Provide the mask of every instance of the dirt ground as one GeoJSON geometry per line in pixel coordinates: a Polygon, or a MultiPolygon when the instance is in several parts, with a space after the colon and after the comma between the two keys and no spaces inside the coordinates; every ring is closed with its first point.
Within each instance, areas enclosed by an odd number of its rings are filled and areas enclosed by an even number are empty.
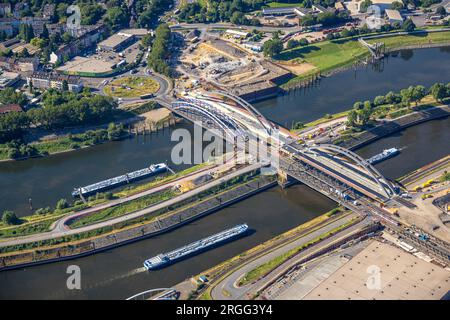
{"type": "Polygon", "coordinates": [[[316,68],[315,66],[309,63],[303,62],[303,63],[283,62],[278,62],[277,64],[287,69],[294,74],[298,76],[299,75],[304,74],[316,68]]]}

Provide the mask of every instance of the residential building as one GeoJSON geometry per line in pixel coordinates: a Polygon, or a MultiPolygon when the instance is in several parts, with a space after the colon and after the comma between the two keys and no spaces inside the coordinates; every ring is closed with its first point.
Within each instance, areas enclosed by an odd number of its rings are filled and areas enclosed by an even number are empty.
{"type": "Polygon", "coordinates": [[[83,88],[83,84],[81,78],[77,76],[69,75],[63,75],[55,73],[41,72],[35,72],[28,77],[27,78],[27,82],[29,86],[31,83],[34,88],[43,89],[48,89],[53,88],[58,90],[62,90],[65,82],[67,83],[68,87],[68,91],[79,93],[83,88]]]}
{"type": "Polygon", "coordinates": [[[11,14],[11,4],[9,3],[0,3],[0,15],[3,16],[3,17],[11,14]]]}
{"type": "Polygon", "coordinates": [[[12,72],[25,73],[25,74],[33,72],[37,70],[39,66],[39,60],[37,57],[27,58],[18,58],[20,59],[14,58],[0,57],[0,67],[4,69],[12,72]]]}
{"type": "Polygon", "coordinates": [[[18,73],[3,71],[4,72],[0,72],[0,89],[4,89],[8,87],[10,87],[17,83],[20,79],[20,75],[18,73]]]}

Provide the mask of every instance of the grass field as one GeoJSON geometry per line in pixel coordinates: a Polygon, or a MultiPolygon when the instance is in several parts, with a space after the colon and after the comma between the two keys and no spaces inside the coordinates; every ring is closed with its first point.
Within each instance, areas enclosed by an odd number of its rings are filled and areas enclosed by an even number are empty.
{"type": "MultiPolygon", "coordinates": [[[[308,45],[303,47],[299,47],[284,51],[274,58],[277,60],[296,62],[305,62],[314,65],[316,68],[291,80],[285,85],[286,87],[311,76],[317,72],[326,73],[332,71],[341,67],[345,67],[362,58],[369,55],[369,51],[357,41],[357,37],[345,39],[330,40],[308,45]]],[[[413,35],[391,36],[387,35],[386,37],[368,40],[369,43],[384,42],[388,49],[393,49],[411,46],[418,46],[430,44],[450,43],[450,31],[444,32],[426,33],[413,35]]]]}
{"type": "Polygon", "coordinates": [[[123,77],[115,80],[109,83],[104,89],[105,94],[114,97],[121,98],[125,98],[140,97],[141,95],[155,93],[159,90],[159,83],[151,78],[141,77],[123,77]]]}
{"type": "Polygon", "coordinates": [[[145,196],[132,201],[126,202],[122,204],[104,209],[76,220],[72,223],[70,225],[71,228],[76,228],[96,223],[96,222],[108,220],[117,217],[136,211],[140,210],[160,202],[165,201],[175,196],[177,192],[171,189],[166,189],[166,190],[145,196]]]}
{"type": "Polygon", "coordinates": [[[311,44],[303,47],[299,47],[289,50],[284,51],[276,57],[276,60],[306,62],[315,66],[316,68],[294,79],[301,79],[318,72],[324,73],[348,65],[361,58],[369,54],[368,50],[361,45],[356,39],[349,39],[347,40],[336,40],[320,42],[316,44],[311,44]]]}
{"type": "Polygon", "coordinates": [[[424,33],[409,35],[395,36],[385,37],[377,39],[370,39],[366,41],[370,43],[381,42],[385,44],[388,49],[394,49],[409,46],[418,46],[422,45],[431,44],[450,43],[450,31],[446,31],[444,32],[424,33]]]}

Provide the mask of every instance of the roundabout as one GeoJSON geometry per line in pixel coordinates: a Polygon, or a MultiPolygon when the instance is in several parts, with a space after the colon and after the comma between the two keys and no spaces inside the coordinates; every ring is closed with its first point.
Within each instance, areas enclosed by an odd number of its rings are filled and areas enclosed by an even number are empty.
{"type": "Polygon", "coordinates": [[[157,93],[160,89],[160,83],[154,79],[149,77],[137,76],[129,76],[125,77],[121,77],[110,82],[103,88],[103,92],[107,95],[116,98],[138,98],[144,95],[153,94],[157,93]]]}

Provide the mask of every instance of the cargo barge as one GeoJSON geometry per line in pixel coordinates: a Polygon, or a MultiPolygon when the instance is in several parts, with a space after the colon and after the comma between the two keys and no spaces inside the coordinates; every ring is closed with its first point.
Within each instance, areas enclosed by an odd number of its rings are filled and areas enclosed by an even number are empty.
{"type": "Polygon", "coordinates": [[[89,196],[105,190],[111,189],[116,187],[155,175],[161,173],[168,171],[168,166],[164,163],[160,163],[158,164],[153,164],[146,168],[135,171],[129,173],[105,180],[86,186],[78,188],[74,188],[72,195],[74,197],[85,196],[89,196]]]}
{"type": "Polygon", "coordinates": [[[172,251],[162,254],[156,256],[144,261],[144,266],[146,270],[152,270],[161,268],[173,263],[176,261],[194,254],[203,251],[219,244],[236,238],[245,234],[248,230],[248,224],[241,224],[234,227],[208,237],[197,241],[172,251]]]}

